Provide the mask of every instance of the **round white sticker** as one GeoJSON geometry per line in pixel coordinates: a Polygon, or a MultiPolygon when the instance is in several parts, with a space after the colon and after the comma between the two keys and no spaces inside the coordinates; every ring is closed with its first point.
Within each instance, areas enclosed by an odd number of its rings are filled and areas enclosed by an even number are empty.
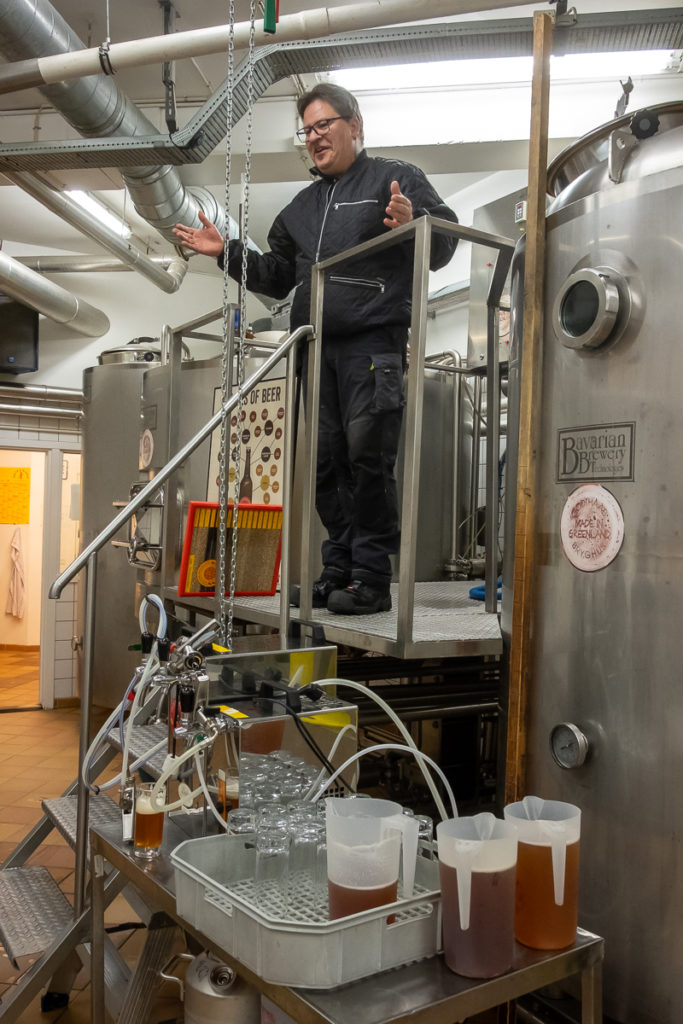
{"type": "Polygon", "coordinates": [[[587,484],[579,487],[570,494],[564,506],[561,519],[561,539],[564,552],[571,563],[580,570],[590,572],[604,568],[616,558],[624,539],[624,521],[621,507],[612,493],[599,484],[587,484]]]}
{"type": "Polygon", "coordinates": [[[144,469],[148,468],[152,461],[154,450],[154,439],[152,433],[147,427],[143,432],[140,438],[139,449],[139,468],[144,469]]]}

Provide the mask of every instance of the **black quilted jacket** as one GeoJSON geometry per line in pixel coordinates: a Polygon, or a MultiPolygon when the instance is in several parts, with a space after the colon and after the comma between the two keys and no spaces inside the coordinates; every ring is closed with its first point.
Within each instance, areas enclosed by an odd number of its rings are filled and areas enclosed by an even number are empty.
{"type": "MultiPolygon", "coordinates": [[[[247,286],[250,290],[283,300],[295,286],[290,321],[291,329],[310,322],[311,267],[315,263],[391,230],[382,224],[390,198],[390,183],[397,179],[403,194],[412,201],[414,218],[427,214],[457,223],[457,216],[446,206],[418,167],[396,160],[369,157],[362,151],[346,173],[337,180],[323,177],[301,191],[275,219],[268,236],[269,251],[263,254],[248,250],[247,286]]],[[[323,333],[342,336],[379,325],[406,325],[410,323],[413,257],[412,240],[333,267],[325,278],[323,333]]],[[[455,251],[456,240],[434,232],[430,264],[432,270],[447,264],[455,251]]],[[[238,281],[241,275],[242,244],[230,242],[228,271],[238,281]]]]}

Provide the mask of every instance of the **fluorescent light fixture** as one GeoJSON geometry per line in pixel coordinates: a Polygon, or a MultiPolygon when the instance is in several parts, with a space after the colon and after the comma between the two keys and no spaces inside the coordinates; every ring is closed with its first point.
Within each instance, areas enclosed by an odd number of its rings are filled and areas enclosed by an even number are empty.
{"type": "MultiPolygon", "coordinates": [[[[472,86],[530,81],[532,77],[532,57],[502,57],[481,59],[466,59],[352,69],[346,69],[330,72],[326,79],[343,86],[353,92],[472,86]]],[[[634,77],[677,71],[680,65],[681,51],[655,50],[550,56],[551,78],[557,81],[570,81],[634,77]]]]}
{"type": "Polygon", "coordinates": [[[80,190],[65,190],[66,194],[76,203],[88,212],[102,224],[124,239],[130,238],[132,232],[129,226],[90,193],[80,190]]]}

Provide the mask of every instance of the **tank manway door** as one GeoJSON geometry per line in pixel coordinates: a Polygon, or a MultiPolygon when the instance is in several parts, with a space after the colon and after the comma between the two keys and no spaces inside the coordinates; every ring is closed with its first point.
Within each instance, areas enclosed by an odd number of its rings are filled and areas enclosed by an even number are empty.
{"type": "Polygon", "coordinates": [[[606,267],[583,268],[573,273],[566,279],[555,300],[552,313],[552,324],[556,337],[567,347],[580,350],[596,349],[608,341],[615,341],[623,332],[630,318],[631,304],[629,288],[623,277],[613,269],[606,267]]]}

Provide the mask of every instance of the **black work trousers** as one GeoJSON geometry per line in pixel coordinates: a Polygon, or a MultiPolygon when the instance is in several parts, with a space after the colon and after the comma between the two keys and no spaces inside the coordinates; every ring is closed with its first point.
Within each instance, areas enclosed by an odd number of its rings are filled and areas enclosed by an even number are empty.
{"type": "MultiPolygon", "coordinates": [[[[342,338],[324,336],[322,342],[316,496],[316,508],[328,535],[322,546],[323,565],[336,567],[373,586],[386,589],[391,581],[390,555],[398,551],[400,539],[398,495],[394,472],[404,403],[403,376],[406,359],[407,328],[380,327],[342,338]]],[[[306,383],[306,364],[302,380],[306,383]]]]}

